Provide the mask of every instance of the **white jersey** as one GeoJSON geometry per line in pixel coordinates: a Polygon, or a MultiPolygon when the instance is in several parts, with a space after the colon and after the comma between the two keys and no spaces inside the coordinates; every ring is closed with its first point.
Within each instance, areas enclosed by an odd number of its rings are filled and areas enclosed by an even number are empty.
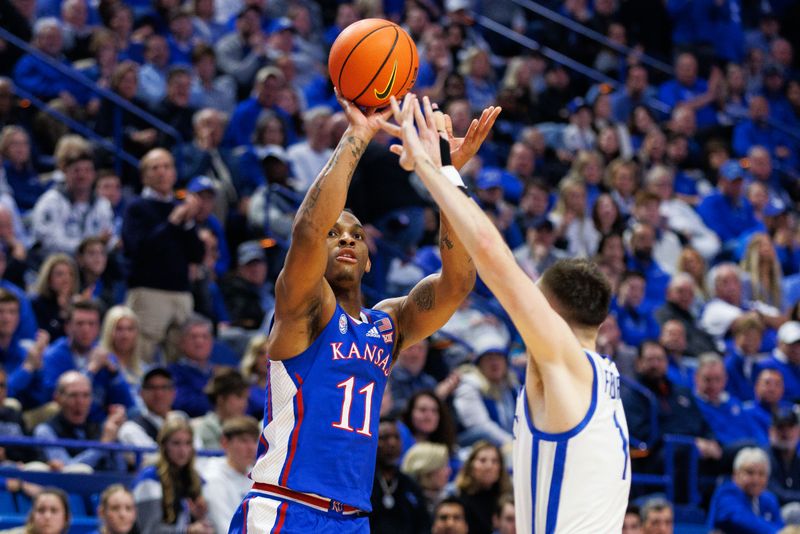
{"type": "Polygon", "coordinates": [[[620,397],[619,374],[614,363],[604,357],[586,350],[594,374],[591,404],[584,419],[570,431],[554,434],[538,431],[532,423],[524,387],[518,397],[514,429],[513,474],[517,532],[521,534],[546,534],[557,533],[580,534],[618,534],[621,530],[629,495],[631,472],[627,423],[620,397]]]}

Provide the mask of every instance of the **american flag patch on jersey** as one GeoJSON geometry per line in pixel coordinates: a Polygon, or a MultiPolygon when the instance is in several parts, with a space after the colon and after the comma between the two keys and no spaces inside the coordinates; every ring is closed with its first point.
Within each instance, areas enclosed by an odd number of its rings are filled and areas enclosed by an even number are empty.
{"type": "Polygon", "coordinates": [[[388,331],[392,329],[392,325],[390,320],[387,318],[383,318],[378,321],[374,322],[380,332],[383,332],[388,331]]]}

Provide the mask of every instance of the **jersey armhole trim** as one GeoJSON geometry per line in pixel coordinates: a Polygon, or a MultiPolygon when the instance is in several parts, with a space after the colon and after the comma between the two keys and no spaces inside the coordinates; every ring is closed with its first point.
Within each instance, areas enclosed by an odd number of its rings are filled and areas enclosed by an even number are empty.
{"type": "Polygon", "coordinates": [[[527,400],[527,396],[524,386],[522,392],[525,418],[531,433],[538,439],[549,441],[565,441],[575,436],[582,431],[585,426],[589,423],[596,409],[597,403],[598,375],[595,363],[589,354],[585,353],[593,372],[592,389],[592,393],[590,405],[585,416],[576,426],[569,430],[559,433],[547,433],[536,428],[531,417],[529,405],[527,400]]]}

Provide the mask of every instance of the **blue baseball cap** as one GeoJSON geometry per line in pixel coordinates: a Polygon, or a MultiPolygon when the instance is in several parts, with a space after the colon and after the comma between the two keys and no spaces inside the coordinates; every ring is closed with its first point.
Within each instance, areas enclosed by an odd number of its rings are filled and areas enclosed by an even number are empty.
{"type": "Polygon", "coordinates": [[[738,160],[728,160],[719,168],[719,178],[730,181],[738,179],[745,179],[745,172],[738,160]]]}
{"type": "Polygon", "coordinates": [[[210,178],[204,175],[200,175],[192,179],[187,188],[189,192],[194,193],[198,193],[204,191],[209,191],[216,192],[214,181],[210,178]]]}
{"type": "Polygon", "coordinates": [[[287,30],[295,31],[295,28],[291,20],[287,17],[281,17],[270,22],[267,28],[266,32],[268,35],[272,35],[275,33],[287,30]]]}
{"type": "Polygon", "coordinates": [[[503,175],[504,171],[502,169],[489,167],[481,170],[476,180],[476,187],[479,189],[489,189],[495,187],[503,188],[503,175]]]}
{"type": "Polygon", "coordinates": [[[237,249],[237,261],[238,265],[245,265],[254,261],[266,261],[266,255],[264,249],[259,241],[251,240],[253,241],[247,241],[240,244],[237,249]]]}

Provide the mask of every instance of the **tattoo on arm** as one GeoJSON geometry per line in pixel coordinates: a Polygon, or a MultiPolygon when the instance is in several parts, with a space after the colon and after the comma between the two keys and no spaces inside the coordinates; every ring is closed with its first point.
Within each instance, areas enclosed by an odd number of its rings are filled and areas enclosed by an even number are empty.
{"type": "Polygon", "coordinates": [[[441,238],[441,242],[446,246],[448,250],[452,250],[455,246],[453,242],[450,238],[448,233],[444,233],[444,234],[441,238]]]}
{"type": "MultiPolygon", "coordinates": [[[[349,164],[347,171],[347,186],[349,187],[353,175],[358,161],[365,150],[366,145],[363,141],[352,136],[351,135],[338,144],[333,154],[321,172],[321,176],[328,176],[337,165],[344,150],[348,148],[353,159],[349,164]]],[[[303,204],[303,215],[310,216],[317,204],[323,189],[322,180],[317,180],[309,191],[303,204]]]]}
{"type": "Polygon", "coordinates": [[[435,293],[432,281],[428,280],[423,282],[416,288],[415,288],[412,295],[414,303],[419,311],[429,311],[434,308],[435,300],[435,293]]]}

